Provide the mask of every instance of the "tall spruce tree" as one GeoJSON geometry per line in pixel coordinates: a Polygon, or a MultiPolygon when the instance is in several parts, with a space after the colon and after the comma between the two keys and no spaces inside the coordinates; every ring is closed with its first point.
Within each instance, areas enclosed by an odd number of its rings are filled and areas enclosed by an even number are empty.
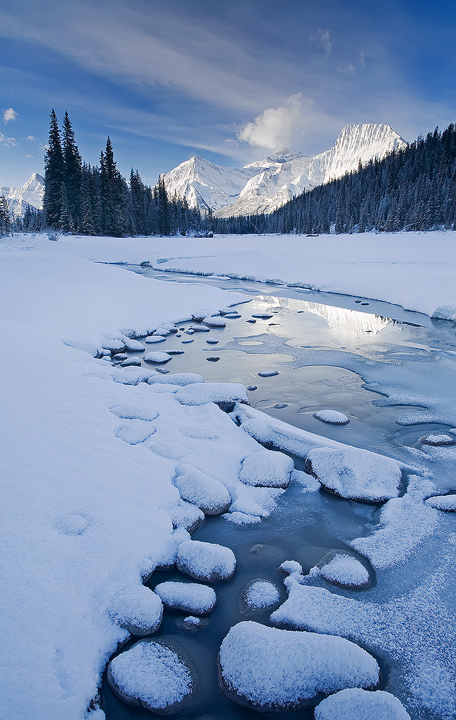
{"type": "Polygon", "coordinates": [[[11,226],[11,219],[8,204],[6,199],[4,195],[0,195],[0,236],[6,235],[10,232],[11,226]]]}
{"type": "MultiPolygon", "coordinates": [[[[63,127],[63,153],[65,166],[64,181],[67,207],[64,209],[68,216],[67,226],[77,230],[79,227],[81,216],[81,193],[82,171],[82,160],[78,149],[75,140],[74,132],[67,112],[65,112],[63,127]]],[[[66,230],[66,228],[62,226],[62,230],[66,230]]]]}
{"type": "Polygon", "coordinates": [[[108,135],[105,153],[101,152],[100,163],[100,179],[101,201],[102,230],[104,234],[120,237],[125,234],[126,217],[125,186],[123,179],[117,169],[114,159],[112,144],[108,135]]]}
{"type": "Polygon", "coordinates": [[[168,197],[165,185],[164,176],[160,174],[159,180],[157,197],[158,201],[159,221],[159,231],[161,235],[169,236],[171,231],[170,222],[170,210],[168,197]]]}
{"type": "Polygon", "coordinates": [[[43,205],[46,221],[49,227],[56,229],[60,229],[60,221],[62,213],[64,196],[65,165],[56,113],[53,109],[50,116],[51,117],[48,147],[46,151],[45,162],[45,189],[43,205]]]}

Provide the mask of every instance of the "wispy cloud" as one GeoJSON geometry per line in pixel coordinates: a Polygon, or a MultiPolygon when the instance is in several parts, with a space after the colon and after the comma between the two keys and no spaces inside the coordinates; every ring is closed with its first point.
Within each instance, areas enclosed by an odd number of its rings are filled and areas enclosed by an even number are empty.
{"type": "Polygon", "coordinates": [[[15,138],[6,136],[2,133],[0,133],[0,145],[2,145],[6,147],[14,147],[18,144],[15,138]]]}
{"type": "Polygon", "coordinates": [[[311,40],[314,46],[324,53],[325,57],[328,58],[332,50],[333,43],[330,30],[321,28],[318,28],[316,32],[311,36],[311,40]]]}
{"type": "Polygon", "coordinates": [[[17,116],[17,112],[11,107],[3,111],[3,119],[5,126],[9,121],[13,121],[16,120],[17,116]]]}

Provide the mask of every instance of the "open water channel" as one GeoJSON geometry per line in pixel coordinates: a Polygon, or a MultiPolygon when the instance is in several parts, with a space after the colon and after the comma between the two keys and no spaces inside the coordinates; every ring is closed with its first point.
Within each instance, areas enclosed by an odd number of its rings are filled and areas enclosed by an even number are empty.
{"type": "MultiPolygon", "coordinates": [[[[239,316],[226,319],[226,328],[186,334],[190,323],[177,324],[181,330],[158,345],[146,346],[146,350],[184,351],[165,366],[170,372],[198,372],[209,382],[239,382],[253,389],[248,392],[251,405],[294,426],[345,443],[400,459],[406,463],[425,458],[419,439],[430,432],[445,432],[456,426],[456,387],[456,325],[404,310],[399,307],[364,299],[219,277],[201,278],[136,266],[127,268],[164,281],[212,284],[249,295],[251,300],[232,308],[239,316]],[[344,413],[351,421],[345,426],[326,425],[314,417],[315,410],[333,409],[344,413]],[[274,377],[259,377],[258,371],[278,370],[274,377]],[[268,314],[270,318],[252,318],[257,313],[268,314]]],[[[324,492],[309,492],[298,483],[293,482],[269,517],[254,525],[237,525],[220,518],[207,518],[191,538],[229,546],[237,557],[237,568],[232,581],[215,584],[217,606],[201,627],[191,629],[183,623],[184,613],[166,611],[158,636],[174,637],[185,646],[199,669],[202,690],[198,698],[173,718],[213,717],[221,719],[258,718],[258,714],[229,702],[217,689],[216,658],[221,642],[231,626],[242,620],[253,619],[268,625],[270,613],[246,608],[241,599],[247,583],[257,578],[272,581],[280,589],[282,600],[286,599],[282,575],[277,568],[285,560],[298,560],[305,573],[337,549],[357,556],[370,572],[370,585],[361,591],[336,590],[341,595],[387,600],[394,590],[383,587],[379,596],[377,576],[370,564],[347,545],[349,540],[367,534],[377,521],[379,506],[341,500],[324,492]]],[[[152,717],[148,712],[125,705],[112,694],[104,680],[102,688],[102,704],[108,720],[130,720],[152,717]]],[[[377,658],[382,670],[382,688],[387,688],[405,702],[398,669],[385,651],[364,645],[377,658]]],[[[416,576],[411,570],[409,579],[402,569],[387,582],[400,582],[402,592],[412,589],[416,576]]],[[[151,588],[165,580],[186,580],[179,572],[155,572],[148,583],[151,588]]],[[[419,707],[409,711],[413,718],[431,718],[435,715],[419,707]]],[[[302,719],[313,718],[313,709],[298,712],[302,719]]],[[[303,461],[295,459],[297,469],[303,470],[303,461]]],[[[138,640],[134,637],[122,650],[138,640]]]]}

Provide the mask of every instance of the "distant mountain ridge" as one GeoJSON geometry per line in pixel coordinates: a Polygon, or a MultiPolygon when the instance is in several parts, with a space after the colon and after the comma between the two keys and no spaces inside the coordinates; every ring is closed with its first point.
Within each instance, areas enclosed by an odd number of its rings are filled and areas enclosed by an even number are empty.
{"type": "Polygon", "coordinates": [[[0,187],[0,195],[4,195],[7,200],[10,211],[14,218],[22,218],[28,205],[38,209],[42,209],[43,203],[45,185],[44,177],[35,172],[21,187],[12,187],[6,186],[0,187]]]}
{"type": "Polygon", "coordinates": [[[197,156],[182,163],[165,175],[165,184],[170,196],[176,195],[181,199],[185,198],[191,207],[198,206],[203,209],[211,208],[216,216],[224,217],[272,212],[296,195],[338,178],[358,168],[359,163],[365,164],[375,158],[380,160],[393,151],[408,145],[389,125],[368,123],[346,126],[340,133],[333,147],[312,158],[286,148],[264,159],[239,168],[224,168],[197,156]]]}

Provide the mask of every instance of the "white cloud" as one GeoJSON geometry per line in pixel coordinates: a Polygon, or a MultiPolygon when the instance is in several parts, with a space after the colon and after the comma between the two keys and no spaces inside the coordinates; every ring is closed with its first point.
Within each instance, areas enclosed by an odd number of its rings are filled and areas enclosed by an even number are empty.
{"type": "Polygon", "coordinates": [[[355,68],[353,64],[349,64],[345,66],[337,68],[337,72],[342,75],[349,75],[354,73],[355,72],[355,68]]]}
{"type": "Polygon", "coordinates": [[[281,107],[267,109],[252,121],[243,126],[238,135],[239,140],[246,142],[255,147],[260,147],[275,150],[292,145],[294,139],[303,129],[303,119],[302,112],[304,99],[302,93],[298,93],[289,97],[281,107]]]}
{"type": "Polygon", "coordinates": [[[34,136],[30,135],[28,136],[27,136],[26,140],[30,141],[34,141],[36,138],[34,136]]]}
{"type": "Polygon", "coordinates": [[[15,138],[6,136],[2,133],[0,133],[0,145],[2,145],[8,147],[13,147],[17,146],[17,142],[15,138]]]}
{"type": "Polygon", "coordinates": [[[9,121],[13,121],[16,120],[18,113],[11,107],[3,111],[3,116],[4,124],[6,125],[9,121]]]}
{"type": "Polygon", "coordinates": [[[330,31],[322,28],[318,28],[317,32],[311,37],[313,44],[318,48],[323,51],[326,59],[330,55],[332,48],[332,40],[330,31]]]}

